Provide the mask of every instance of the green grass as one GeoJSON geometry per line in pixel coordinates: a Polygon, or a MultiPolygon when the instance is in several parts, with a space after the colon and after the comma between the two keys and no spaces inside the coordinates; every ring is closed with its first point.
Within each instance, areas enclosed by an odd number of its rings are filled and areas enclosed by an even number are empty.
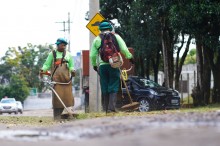
{"type": "Polygon", "coordinates": [[[197,107],[191,108],[185,108],[181,109],[181,111],[186,112],[208,112],[213,111],[220,110],[220,104],[209,104],[211,105],[197,107]]]}
{"type": "Polygon", "coordinates": [[[119,117],[126,116],[140,116],[155,115],[166,114],[173,113],[177,113],[194,112],[208,112],[220,110],[220,104],[213,104],[211,105],[199,107],[189,108],[183,108],[176,110],[165,110],[167,111],[162,110],[158,111],[142,112],[126,112],[112,113],[108,113],[107,115],[104,113],[83,113],[78,116],[77,119],[89,119],[93,118],[110,117],[115,116],[119,117]]]}
{"type": "Polygon", "coordinates": [[[188,104],[193,104],[193,99],[190,95],[190,97],[183,98],[183,103],[182,102],[182,98],[181,100],[181,104],[186,104],[190,103],[188,104]],[[189,100],[189,101],[188,102],[188,100],[189,100]]]}
{"type": "Polygon", "coordinates": [[[0,124],[4,124],[6,125],[10,124],[12,126],[20,125],[31,126],[29,125],[34,126],[47,126],[52,125],[56,123],[52,118],[53,117],[41,117],[25,116],[19,116],[21,117],[15,116],[2,116],[1,114],[0,119],[0,124]]]}
{"type": "MultiPolygon", "coordinates": [[[[78,117],[74,120],[92,119],[96,118],[113,117],[135,116],[150,116],[166,114],[177,113],[197,112],[208,112],[220,110],[220,104],[213,104],[211,105],[206,106],[191,108],[182,108],[178,110],[165,110],[167,111],[162,110],[158,111],[142,112],[128,112],[108,113],[107,116],[105,112],[96,113],[80,113],[78,117]]],[[[15,116],[2,116],[1,114],[0,119],[0,124],[2,124],[14,126],[20,125],[20,126],[24,125],[25,126],[38,126],[36,127],[43,126],[49,126],[58,124],[61,121],[54,121],[52,117],[37,117],[19,116],[21,117],[15,116]]],[[[64,122],[73,121],[72,119],[68,120],[64,120],[64,122]]]]}

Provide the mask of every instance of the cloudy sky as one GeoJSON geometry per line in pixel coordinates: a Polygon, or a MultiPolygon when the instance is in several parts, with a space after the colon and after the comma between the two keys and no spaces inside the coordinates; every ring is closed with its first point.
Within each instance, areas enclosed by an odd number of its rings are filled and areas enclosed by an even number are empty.
{"type": "Polygon", "coordinates": [[[72,55],[74,55],[81,50],[89,49],[89,32],[86,27],[87,22],[85,19],[85,14],[89,9],[89,0],[6,0],[1,2],[0,16],[1,20],[0,27],[0,57],[2,57],[5,53],[8,48],[9,47],[26,46],[27,43],[31,43],[35,45],[42,44],[54,44],[57,38],[66,36],[62,30],[64,26],[60,23],[55,22],[67,21],[68,17],[68,12],[70,12],[71,24],[71,51],[72,55]]]}

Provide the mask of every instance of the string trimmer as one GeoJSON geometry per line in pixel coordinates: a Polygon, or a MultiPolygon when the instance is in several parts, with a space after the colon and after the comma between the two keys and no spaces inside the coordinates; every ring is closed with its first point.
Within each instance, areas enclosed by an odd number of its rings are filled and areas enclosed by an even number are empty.
{"type": "Polygon", "coordinates": [[[42,82],[46,83],[47,86],[48,84],[48,86],[56,96],[60,102],[63,106],[66,111],[66,113],[64,112],[60,115],[64,115],[68,114],[70,116],[74,116],[74,117],[78,115],[79,114],[74,113],[72,110],[72,109],[66,107],[66,106],[60,97],[57,93],[53,88],[53,85],[57,84],[62,85],[67,85],[71,83],[72,81],[72,75],[71,77],[69,81],[70,82],[64,83],[52,81],[49,79],[49,77],[50,76],[52,75],[48,72],[43,72],[39,73],[42,75],[46,75],[48,76],[47,78],[41,78],[42,82]]]}

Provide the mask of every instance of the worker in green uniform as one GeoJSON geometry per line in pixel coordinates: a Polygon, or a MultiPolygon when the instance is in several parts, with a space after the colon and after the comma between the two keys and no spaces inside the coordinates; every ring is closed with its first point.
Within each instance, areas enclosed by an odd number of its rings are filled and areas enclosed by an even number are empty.
{"type": "MultiPolygon", "coordinates": [[[[106,21],[101,22],[99,26],[99,30],[101,31],[101,34],[94,39],[91,47],[90,56],[91,64],[93,65],[93,69],[99,73],[100,77],[101,90],[102,94],[102,99],[107,100],[107,107],[103,107],[108,108],[108,112],[116,112],[116,108],[117,94],[119,90],[120,84],[120,73],[119,68],[114,68],[107,62],[105,62],[101,59],[99,50],[102,43],[102,37],[101,39],[102,34],[111,33],[112,33],[113,27],[110,22],[106,21]],[[97,60],[97,56],[99,56],[98,58],[97,60]]],[[[129,51],[124,41],[118,34],[114,34],[115,37],[120,51],[125,57],[127,60],[128,58],[133,65],[134,63],[133,57],[132,55],[129,51]]]]}
{"type": "MultiPolygon", "coordinates": [[[[70,76],[75,76],[74,64],[73,59],[70,53],[66,50],[67,42],[64,38],[58,38],[56,42],[57,48],[51,52],[49,54],[44,64],[43,65],[41,72],[45,72],[49,70],[51,70],[51,77],[53,81],[58,82],[67,83],[71,80],[70,76]]],[[[66,85],[55,84],[54,87],[55,90],[58,94],[65,105],[69,110],[67,110],[73,112],[74,100],[74,98],[72,92],[72,81],[70,84],[66,85]]],[[[62,118],[61,114],[65,111],[63,106],[54,93],[53,94],[52,103],[53,107],[53,111],[54,119],[58,119],[62,118]]]]}

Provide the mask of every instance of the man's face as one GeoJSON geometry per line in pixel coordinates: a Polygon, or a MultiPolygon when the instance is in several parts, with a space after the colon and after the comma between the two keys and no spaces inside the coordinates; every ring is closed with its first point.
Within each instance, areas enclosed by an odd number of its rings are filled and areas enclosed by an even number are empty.
{"type": "Polygon", "coordinates": [[[58,49],[59,52],[63,52],[66,48],[66,44],[62,43],[60,44],[59,44],[57,49],[58,49]]]}

